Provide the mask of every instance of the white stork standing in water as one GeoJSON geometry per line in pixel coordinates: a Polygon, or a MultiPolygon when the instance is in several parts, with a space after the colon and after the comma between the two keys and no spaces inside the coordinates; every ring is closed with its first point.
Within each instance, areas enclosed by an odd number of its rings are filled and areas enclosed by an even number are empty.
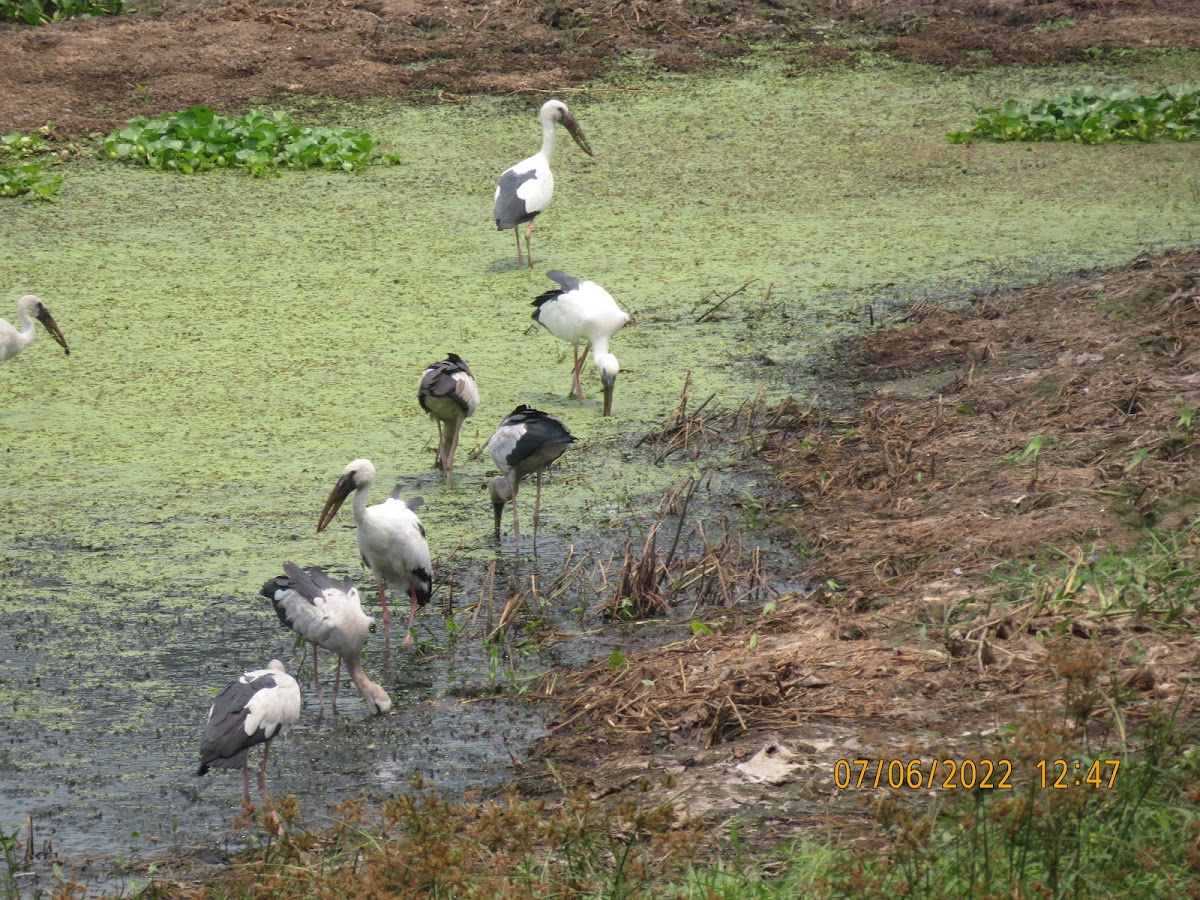
{"type": "Polygon", "coordinates": [[[258,789],[264,800],[268,799],[265,778],[270,743],[274,738],[285,734],[298,719],[301,711],[301,696],[298,684],[279,660],[271,660],[266,669],[247,671],[223,689],[212,704],[200,747],[200,765],[196,775],[204,776],[210,768],[242,769],[243,800],[249,805],[248,752],[259,743],[265,745],[258,775],[258,789]]]}
{"type": "Polygon", "coordinates": [[[431,560],[424,529],[414,511],[424,502],[420,497],[402,501],[399,497],[399,486],[385,502],[367,506],[367,494],[376,477],[376,469],[368,459],[357,459],[349,463],[328,497],[317,524],[318,533],[326,528],[351,492],[355,492],[354,507],[357,543],[363,563],[372,570],[378,585],[385,633],[385,649],[390,651],[390,615],[386,600],[385,584],[410,597],[410,614],[405,643],[412,643],[412,630],[418,608],[428,603],[431,597],[431,560]]]}
{"type": "Polygon", "coordinates": [[[565,104],[557,100],[549,100],[540,109],[543,137],[541,149],[535,154],[519,162],[502,173],[495,191],[494,217],[498,230],[505,231],[512,227],[515,233],[519,266],[522,261],[519,224],[528,222],[525,235],[527,264],[532,268],[530,242],[535,217],[549,206],[553,195],[554,180],[550,167],[550,161],[555,149],[557,123],[564,125],[582,150],[590,156],[594,155],[579,125],[565,104]]]}
{"type": "Polygon", "coordinates": [[[603,385],[603,416],[610,416],[616,376],[620,367],[616,356],[609,352],[609,341],[629,320],[629,315],[621,310],[608,292],[593,281],[582,281],[561,271],[551,269],[546,276],[560,286],[538,296],[533,302],[535,309],[531,317],[555,336],[572,344],[574,355],[572,390],[582,406],[583,398],[580,375],[590,347],[603,385]],[[586,341],[582,354],[579,350],[580,341],[586,341]]]}
{"type": "Polygon", "coordinates": [[[488,483],[495,516],[495,534],[499,541],[502,512],[506,501],[512,504],[515,553],[519,553],[519,526],[516,500],[520,480],[535,472],[537,488],[534,515],[534,549],[536,554],[537,538],[540,516],[540,497],[542,473],[576,440],[563,423],[551,415],[521,404],[504,419],[486,446],[500,473],[488,483]]]}
{"type": "Polygon", "coordinates": [[[450,478],[462,423],[476,411],[479,401],[479,394],[476,382],[466,361],[453,352],[444,360],[433,363],[424,372],[418,387],[418,398],[420,405],[437,424],[439,435],[437,465],[450,478]]]}
{"type": "Polygon", "coordinates": [[[70,351],[66,340],[49,311],[36,295],[26,294],[19,299],[17,305],[17,318],[19,329],[7,321],[0,318],[0,363],[18,354],[32,343],[35,336],[34,319],[40,321],[54,340],[62,347],[68,356],[70,351]]]}
{"type": "Polygon", "coordinates": [[[333,580],[317,566],[304,571],[291,561],[284,564],[285,575],[272,578],[259,592],[272,602],[275,612],[283,623],[313,645],[313,657],[315,688],[319,703],[323,703],[317,659],[318,646],[334,652],[339,660],[334,683],[332,705],[335,712],[342,662],[373,715],[385,713],[393,706],[384,688],[367,677],[362,665],[361,656],[374,620],[363,612],[357,590],[349,578],[339,583],[333,580]]]}

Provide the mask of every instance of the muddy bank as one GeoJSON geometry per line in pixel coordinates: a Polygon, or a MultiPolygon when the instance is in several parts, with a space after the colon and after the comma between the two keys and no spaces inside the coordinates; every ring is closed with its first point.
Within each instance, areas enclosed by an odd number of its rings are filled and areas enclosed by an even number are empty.
{"type": "Polygon", "coordinates": [[[853,61],[857,49],[876,48],[905,59],[973,69],[1001,63],[1039,64],[1096,58],[1155,48],[1200,47],[1200,12],[1190,0],[1137,0],[1115,4],[1076,0],[1034,4],[975,0],[920,4],[887,0],[793,0],[767,3],[756,0],[634,0],[577,2],[506,0],[441,3],[430,0],[334,0],[294,5],[263,0],[149,0],[130,15],[37,27],[0,23],[6,53],[0,59],[0,131],[31,130],[53,120],[61,137],[112,129],[134,115],[151,115],[200,103],[233,112],[253,102],[281,103],[298,94],[347,99],[390,97],[415,102],[456,102],[473,92],[529,92],[534,102],[547,91],[566,91],[612,71],[688,72],[711,67],[765,43],[791,43],[799,70],[853,61]]]}
{"type": "MultiPolygon", "coordinates": [[[[682,813],[722,830],[739,820],[740,840],[764,849],[817,833],[872,839],[867,796],[835,788],[838,759],[978,754],[1023,712],[1043,706],[1059,717],[1084,668],[1123,696],[1125,724],[1133,730],[1152,710],[1179,702],[1180,721],[1194,720],[1198,704],[1183,690],[1200,668],[1200,654],[1188,632],[1200,625],[1194,604],[1185,602],[1171,629],[1148,606],[1143,614],[1094,593],[1077,574],[1111,552],[1126,550],[1151,527],[1177,535],[1186,559],[1197,541],[1197,451],[1188,415],[1200,402],[1200,252],[1140,257],[1127,265],[1017,290],[969,296],[962,304],[901,313],[903,326],[851,340],[833,377],[858,401],[832,410],[797,403],[763,407],[757,428],[714,417],[709,424],[743,441],[746,466],[770,473],[755,502],[773,540],[795,549],[798,574],[816,587],[763,608],[726,610],[720,632],[647,652],[630,652],[627,669],[603,665],[555,681],[554,698],[563,707],[538,749],[567,783],[603,797],[627,792],[676,802],[682,813]],[[1060,605],[1031,603],[1017,588],[1022,570],[1059,573],[1060,605]]],[[[529,791],[546,788],[535,772],[524,784],[529,791]]]]}

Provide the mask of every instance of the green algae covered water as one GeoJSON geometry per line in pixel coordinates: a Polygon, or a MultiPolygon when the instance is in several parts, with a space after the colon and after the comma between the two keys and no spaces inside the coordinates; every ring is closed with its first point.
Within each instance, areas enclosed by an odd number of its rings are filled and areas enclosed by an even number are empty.
{"type": "MultiPolygon", "coordinates": [[[[227,172],[182,178],[93,161],[73,165],[57,203],[0,202],[0,315],[12,316],[18,295],[33,290],[50,306],[73,348],[68,358],[44,335],[0,372],[0,829],[11,832],[31,813],[62,854],[148,850],[144,835],[215,843],[239,798],[236,776],[192,777],[202,720],[217,689],[236,674],[279,655],[295,669],[304,659],[256,591],[288,559],[354,575],[376,612],[357,558],[349,508],[320,536],[315,519],[343,465],[369,456],[381,471],[380,500],[394,481],[427,501],[421,512],[443,588],[452,567],[461,590],[476,589],[496,551],[485,489],[490,461],[469,456],[518,402],[559,414],[584,444],[564,461],[544,492],[542,564],[553,566],[572,544],[603,546],[642,526],[648,500],[681,477],[636,442],[674,406],[690,369],[693,395],[735,404],[758,390],[819,392],[801,373],[865,321],[864,308],[1121,261],[1144,249],[1195,244],[1200,222],[1194,145],[950,145],[943,135],[970,122],[972,103],[1065,92],[1083,83],[1158,85],[1200,79],[1196,55],[1167,55],[1123,60],[1121,69],[1067,68],[958,76],[863,56],[857,69],[804,72],[768,56],[713,77],[666,78],[567,96],[597,155],[589,160],[561,133],[555,203],[535,227],[533,271],[516,267],[512,233],[496,233],[489,216],[498,172],[538,147],[537,104],[481,98],[453,107],[341,106],[323,109],[321,121],[367,128],[405,164],[354,175],[297,172],[262,181],[227,172]],[[530,325],[531,304],[551,267],[600,282],[636,317],[612,345],[622,364],[612,419],[600,419],[595,367],[585,368],[586,406],[568,400],[570,350],[530,325]],[[464,432],[453,485],[432,470],[435,431],[415,403],[422,368],[453,350],[472,363],[484,400],[464,432]],[[752,286],[697,324],[718,300],[752,279],[752,286]]],[[[419,658],[400,650],[382,672],[377,635],[367,665],[394,697],[395,715],[366,720],[356,694],[348,693],[337,716],[319,717],[310,690],[302,723],[272,757],[272,788],[300,795],[307,811],[353,793],[401,791],[416,768],[453,793],[506,780],[509,754],[540,733],[536,714],[519,704],[457,704],[456,695],[487,687],[495,671],[478,645],[419,658]]],[[[418,620],[423,639],[446,647],[447,632],[432,606],[418,620]]],[[[601,645],[582,644],[560,658],[584,658],[601,645]]]]}

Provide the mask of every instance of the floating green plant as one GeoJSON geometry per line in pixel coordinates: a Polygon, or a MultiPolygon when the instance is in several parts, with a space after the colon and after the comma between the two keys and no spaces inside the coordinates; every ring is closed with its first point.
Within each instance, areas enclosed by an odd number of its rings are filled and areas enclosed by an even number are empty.
{"type": "Polygon", "coordinates": [[[1008,100],[999,107],[977,109],[979,116],[969,130],[947,133],[951,143],[968,143],[977,139],[1008,141],[1071,141],[1094,144],[1125,140],[1150,141],[1162,138],[1190,140],[1200,136],[1200,88],[1177,83],[1151,95],[1139,95],[1129,86],[1103,91],[1085,87],[1064,98],[1029,101],[1008,100]]]}
{"type": "Polygon", "coordinates": [[[116,15],[123,12],[124,0],[0,0],[0,20],[9,20],[31,25],[38,25],[50,22],[56,22],[79,16],[116,15]]]}
{"type": "Polygon", "coordinates": [[[37,163],[24,163],[14,166],[0,166],[0,197],[8,197],[30,195],[36,199],[49,199],[60,190],[63,180],[61,176],[51,176],[44,174],[44,167],[37,163]]]}
{"type": "Polygon", "coordinates": [[[105,137],[102,156],[188,175],[217,168],[245,169],[255,176],[273,175],[280,169],[330,168],[353,172],[378,163],[398,164],[398,156],[376,153],[376,141],[363,130],[297,125],[286,112],[255,109],[236,117],[225,117],[202,105],[181,112],[165,114],[152,119],[136,117],[125,127],[105,137]]]}

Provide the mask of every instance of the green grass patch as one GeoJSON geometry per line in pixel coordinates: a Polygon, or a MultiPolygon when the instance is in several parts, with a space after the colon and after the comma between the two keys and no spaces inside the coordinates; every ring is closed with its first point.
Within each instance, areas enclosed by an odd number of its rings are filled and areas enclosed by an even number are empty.
{"type": "Polygon", "coordinates": [[[1200,135],[1200,88],[1177,83],[1151,95],[1140,95],[1128,87],[1102,91],[1085,87],[1063,98],[1022,101],[1011,99],[996,108],[977,108],[978,118],[968,130],[947,133],[951,143],[966,143],[980,139],[1004,141],[1070,141],[1091,144],[1100,144],[1123,140],[1150,141],[1160,139],[1191,140],[1200,135]]]}
{"type": "Polygon", "coordinates": [[[1049,614],[1062,617],[1062,629],[1068,628],[1072,618],[1133,620],[1143,626],[1200,631],[1197,614],[1200,603],[1200,524],[1178,531],[1147,530],[1143,542],[1129,550],[1108,549],[1085,556],[1082,550],[1057,554],[1050,565],[1034,562],[1007,577],[1012,608],[1026,610],[1032,618],[1049,614]]]}
{"type": "Polygon", "coordinates": [[[27,162],[12,166],[0,166],[0,197],[11,197],[27,195],[34,199],[49,199],[60,190],[63,180],[61,176],[53,176],[45,174],[43,165],[37,163],[27,162]]]}
{"type": "Polygon", "coordinates": [[[56,22],[79,16],[117,15],[124,11],[124,0],[0,0],[0,20],[15,21],[30,25],[38,25],[51,22],[56,22]]]}
{"type": "Polygon", "coordinates": [[[222,168],[243,169],[256,176],[274,175],[281,169],[328,168],[351,172],[376,164],[398,164],[398,156],[376,152],[376,142],[366,131],[297,125],[286,112],[256,109],[237,117],[221,116],[208,107],[197,106],[181,112],[165,114],[152,119],[138,117],[104,139],[101,156],[159,169],[189,174],[222,168]]]}

